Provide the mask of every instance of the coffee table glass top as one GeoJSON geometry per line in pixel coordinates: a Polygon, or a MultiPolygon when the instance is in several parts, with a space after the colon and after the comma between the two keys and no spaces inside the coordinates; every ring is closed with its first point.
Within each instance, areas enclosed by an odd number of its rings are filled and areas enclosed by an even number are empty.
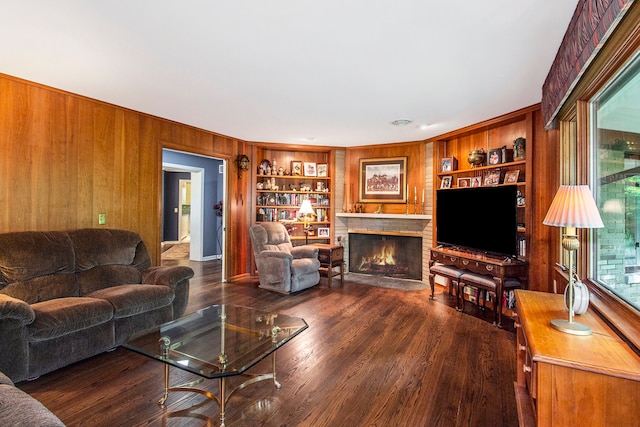
{"type": "Polygon", "coordinates": [[[124,347],[209,379],[241,374],[309,327],[304,319],[281,314],[267,312],[245,307],[226,304],[211,306],[136,335],[126,343],[124,347]]]}

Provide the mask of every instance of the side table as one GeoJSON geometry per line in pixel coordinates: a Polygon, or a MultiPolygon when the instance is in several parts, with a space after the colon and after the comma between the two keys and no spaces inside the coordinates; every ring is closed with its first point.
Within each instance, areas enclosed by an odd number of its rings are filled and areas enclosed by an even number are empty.
{"type": "Polygon", "coordinates": [[[343,284],[344,274],[344,247],[339,245],[315,243],[311,245],[318,247],[319,251],[318,256],[321,266],[320,266],[321,274],[326,273],[329,288],[331,286],[333,276],[340,275],[340,283],[343,284]],[[335,271],[335,267],[339,267],[339,271],[335,271]]]}

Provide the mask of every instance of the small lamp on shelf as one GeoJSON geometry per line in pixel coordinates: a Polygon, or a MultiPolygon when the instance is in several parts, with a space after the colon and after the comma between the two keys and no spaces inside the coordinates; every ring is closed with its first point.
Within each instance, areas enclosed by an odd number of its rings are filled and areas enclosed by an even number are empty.
{"type": "Polygon", "coordinates": [[[579,242],[576,232],[576,228],[600,228],[605,227],[603,223],[593,197],[588,186],[584,185],[562,185],[558,190],[544,219],[542,224],[558,227],[565,227],[565,233],[563,234],[562,245],[565,250],[569,251],[569,281],[566,292],[568,299],[566,303],[569,313],[568,319],[555,319],[551,321],[552,327],[563,332],[576,335],[589,335],[593,332],[589,326],[574,321],[574,305],[575,291],[574,286],[575,282],[574,275],[574,253],[579,249],[579,242]]]}
{"type": "Polygon", "coordinates": [[[304,224],[305,240],[305,244],[308,244],[308,239],[310,228],[310,221],[312,217],[315,213],[309,199],[304,199],[298,212],[298,213],[303,219],[304,224]]]}

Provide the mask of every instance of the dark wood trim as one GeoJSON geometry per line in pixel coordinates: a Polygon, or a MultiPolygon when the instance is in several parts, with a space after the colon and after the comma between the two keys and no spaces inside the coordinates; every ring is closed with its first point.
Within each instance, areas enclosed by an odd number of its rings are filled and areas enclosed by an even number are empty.
{"type": "Polygon", "coordinates": [[[571,93],[572,87],[599,52],[599,48],[611,37],[610,31],[618,26],[627,12],[634,0],[618,0],[606,2],[599,0],[583,0],[578,4],[550,70],[543,85],[542,112],[546,128],[550,129],[555,120],[557,111],[562,108],[563,103],[567,94],[571,93]]]}
{"type": "Polygon", "coordinates": [[[604,86],[636,52],[640,47],[640,3],[635,3],[626,14],[616,30],[602,47],[577,84],[564,103],[557,115],[558,120],[572,120],[575,116],[575,106],[577,99],[588,100],[601,90],[604,86]]]}
{"type": "Polygon", "coordinates": [[[618,297],[609,290],[594,280],[588,279],[583,282],[588,286],[590,293],[590,304],[594,309],[616,332],[622,338],[629,343],[636,353],[640,354],[640,318],[636,309],[618,297]]]}

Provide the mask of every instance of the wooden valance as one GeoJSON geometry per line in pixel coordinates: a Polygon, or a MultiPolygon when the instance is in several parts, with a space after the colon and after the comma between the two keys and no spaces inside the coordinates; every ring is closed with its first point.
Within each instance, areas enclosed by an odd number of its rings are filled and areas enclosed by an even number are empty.
{"type": "Polygon", "coordinates": [[[543,85],[541,109],[546,129],[556,129],[556,116],[573,89],[597,54],[599,50],[619,23],[626,12],[635,0],[581,0],[578,4],[550,70],[543,85]]]}

